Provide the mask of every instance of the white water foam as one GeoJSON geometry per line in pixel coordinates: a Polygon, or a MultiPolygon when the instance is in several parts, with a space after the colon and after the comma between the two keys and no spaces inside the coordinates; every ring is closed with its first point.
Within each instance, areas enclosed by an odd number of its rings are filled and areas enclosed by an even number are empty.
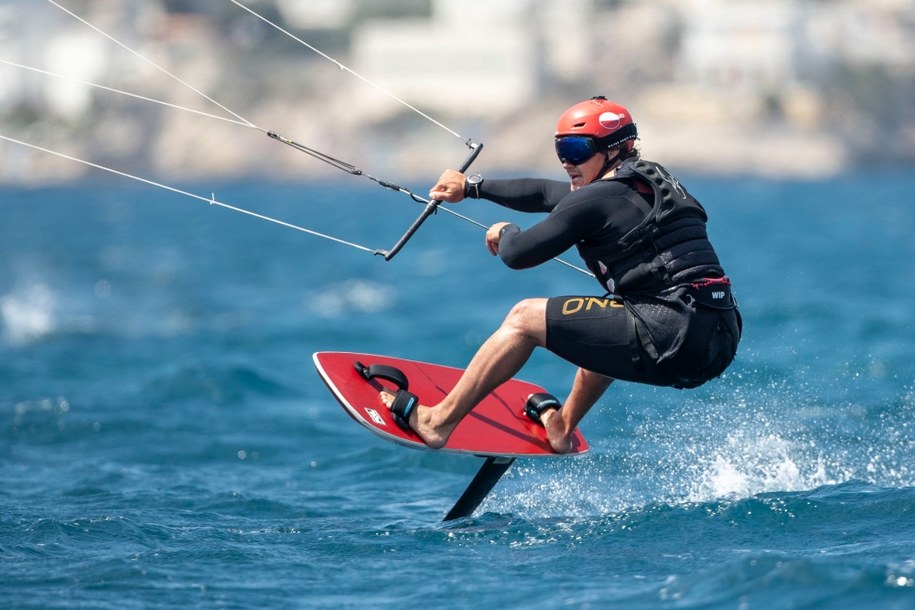
{"type": "Polygon", "coordinates": [[[915,485],[915,470],[910,465],[915,457],[911,431],[915,426],[915,392],[908,390],[901,402],[887,405],[880,402],[867,406],[843,401],[827,405],[817,398],[776,384],[752,390],[753,398],[741,396],[731,403],[708,397],[691,398],[665,416],[652,415],[622,437],[592,443],[592,453],[581,458],[515,465],[503,486],[482,508],[531,515],[564,515],[576,517],[620,513],[658,503],[673,505],[741,500],[761,494],[801,492],[858,479],[879,487],[906,487],[915,485]]]}
{"type": "Polygon", "coordinates": [[[823,485],[834,484],[851,477],[849,472],[835,472],[820,455],[810,455],[810,448],[776,434],[758,434],[756,430],[740,429],[730,432],[724,445],[713,449],[701,460],[687,470],[690,474],[684,500],[691,502],[702,502],[725,498],[745,498],[761,493],[780,491],[799,491],[813,488],[823,485]]]}
{"type": "Polygon", "coordinates": [[[308,306],[311,311],[324,318],[338,318],[350,313],[371,313],[385,310],[393,304],[395,296],[392,289],[382,284],[360,280],[350,280],[331,285],[319,293],[310,297],[308,306]]]}
{"type": "Polygon", "coordinates": [[[3,324],[3,338],[12,345],[23,345],[32,343],[54,332],[57,326],[57,322],[55,317],[56,299],[48,286],[40,283],[31,283],[22,287],[15,288],[11,293],[0,297],[0,320],[3,324]]]}

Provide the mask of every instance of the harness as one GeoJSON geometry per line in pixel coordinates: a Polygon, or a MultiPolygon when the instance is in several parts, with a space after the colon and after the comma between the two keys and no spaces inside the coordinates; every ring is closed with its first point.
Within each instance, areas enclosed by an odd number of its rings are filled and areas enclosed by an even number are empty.
{"type": "Polygon", "coordinates": [[[596,247],[585,244],[579,244],[579,250],[600,283],[611,293],[630,294],[657,294],[703,277],[718,278],[724,275],[712,246],[708,239],[705,225],[707,216],[703,208],[664,167],[656,163],[642,160],[631,160],[624,163],[610,180],[624,181],[634,187],[624,196],[632,206],[643,209],[651,205],[642,221],[614,243],[596,247]],[[652,201],[649,205],[638,191],[643,192],[649,187],[652,201]]]}
{"type": "MultiPolygon", "coordinates": [[[[632,186],[626,197],[632,205],[644,209],[650,205],[643,220],[615,243],[597,249],[581,246],[589,251],[592,270],[606,288],[621,297],[630,313],[633,327],[632,356],[636,368],[641,368],[643,356],[649,357],[670,380],[675,387],[695,387],[708,379],[708,371],[719,365],[712,362],[694,362],[684,366],[679,353],[688,328],[675,323],[678,317],[657,317],[655,312],[670,307],[686,314],[684,309],[705,310],[724,313],[733,310],[737,320],[728,324],[722,316],[700,316],[701,324],[712,324],[710,331],[716,334],[729,333],[739,340],[742,325],[731,285],[707,236],[705,210],[663,166],[649,161],[635,160],[623,164],[611,180],[624,181],[632,186]],[[649,203],[642,195],[650,188],[649,203]]],[[[708,354],[694,354],[703,360],[708,354]]]]}
{"type": "Polygon", "coordinates": [[[726,276],[719,278],[705,278],[699,281],[690,283],[685,295],[688,304],[716,310],[731,310],[737,307],[736,299],[732,296],[730,279],[726,276]]]}

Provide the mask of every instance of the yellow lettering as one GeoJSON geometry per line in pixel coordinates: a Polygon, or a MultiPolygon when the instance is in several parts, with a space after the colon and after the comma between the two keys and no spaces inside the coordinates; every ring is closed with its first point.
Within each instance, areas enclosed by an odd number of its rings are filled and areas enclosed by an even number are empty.
{"type": "Polygon", "coordinates": [[[590,297],[586,308],[589,312],[591,310],[592,306],[596,305],[603,309],[607,308],[608,300],[606,299],[599,299],[594,297],[590,297]]]}
{"type": "Polygon", "coordinates": [[[562,315],[575,315],[583,310],[590,311],[594,308],[604,309],[608,307],[613,308],[625,308],[622,302],[613,298],[581,297],[574,297],[564,300],[562,307],[562,315]]]}
{"type": "Polygon", "coordinates": [[[563,315],[571,315],[576,313],[580,311],[584,305],[584,299],[580,298],[570,298],[563,302],[562,311],[563,315]]]}

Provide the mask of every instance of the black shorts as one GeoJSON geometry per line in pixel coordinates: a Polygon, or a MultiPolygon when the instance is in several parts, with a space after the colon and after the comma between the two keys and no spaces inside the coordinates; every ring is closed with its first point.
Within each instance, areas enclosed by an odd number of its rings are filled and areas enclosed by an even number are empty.
{"type": "Polygon", "coordinates": [[[665,310],[663,325],[671,344],[676,343],[676,354],[663,346],[646,345],[645,324],[638,321],[630,310],[621,300],[608,297],[578,296],[549,297],[546,310],[546,349],[582,368],[616,379],[656,385],[693,387],[721,374],[733,359],[739,338],[739,322],[735,324],[736,310],[718,311],[692,307],[680,302],[678,307],[665,310]]]}

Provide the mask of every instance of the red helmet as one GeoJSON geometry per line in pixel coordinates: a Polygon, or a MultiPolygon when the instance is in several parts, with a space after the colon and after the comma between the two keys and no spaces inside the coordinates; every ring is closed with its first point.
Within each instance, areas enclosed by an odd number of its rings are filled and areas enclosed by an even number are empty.
{"type": "MultiPolygon", "coordinates": [[[[628,141],[634,141],[638,136],[636,126],[628,110],[620,105],[608,100],[602,96],[597,96],[588,100],[575,104],[563,113],[558,120],[555,136],[583,135],[593,137],[605,148],[614,148],[628,141]]],[[[634,143],[630,143],[627,148],[632,148],[634,143]]]]}

